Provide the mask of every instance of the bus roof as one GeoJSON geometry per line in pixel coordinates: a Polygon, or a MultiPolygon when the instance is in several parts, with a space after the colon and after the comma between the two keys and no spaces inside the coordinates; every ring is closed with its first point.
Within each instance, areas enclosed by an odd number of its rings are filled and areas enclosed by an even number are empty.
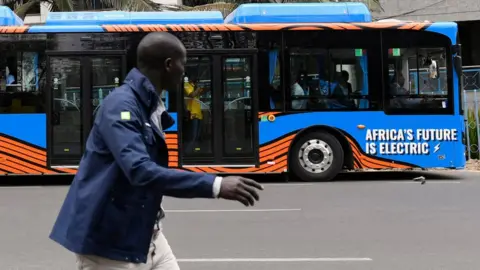
{"type": "Polygon", "coordinates": [[[9,8],[5,6],[0,6],[0,33],[81,33],[122,32],[145,32],[168,31],[178,32],[199,31],[267,31],[290,30],[347,30],[390,29],[438,32],[451,38],[452,44],[456,44],[457,30],[457,24],[452,22],[409,22],[397,21],[371,22],[371,14],[363,3],[294,3],[292,4],[245,4],[240,6],[224,20],[222,14],[217,11],[165,12],[133,12],[115,11],[81,12],[50,12],[44,25],[24,25],[23,21],[9,8]]]}
{"type": "Polygon", "coordinates": [[[225,23],[242,24],[271,23],[355,23],[363,23],[372,21],[372,16],[367,6],[362,3],[291,3],[273,4],[242,4],[225,18],[225,23]]]}
{"type": "Polygon", "coordinates": [[[216,24],[223,23],[223,17],[221,12],[217,11],[203,11],[181,12],[135,12],[113,11],[103,11],[98,12],[50,12],[46,20],[45,25],[50,26],[62,26],[109,25],[150,25],[159,24],[163,25],[168,24],[216,24]]]}
{"type": "Polygon", "coordinates": [[[23,23],[22,19],[15,14],[9,7],[4,6],[0,6],[0,25],[3,26],[21,26],[24,24],[23,23]]]}

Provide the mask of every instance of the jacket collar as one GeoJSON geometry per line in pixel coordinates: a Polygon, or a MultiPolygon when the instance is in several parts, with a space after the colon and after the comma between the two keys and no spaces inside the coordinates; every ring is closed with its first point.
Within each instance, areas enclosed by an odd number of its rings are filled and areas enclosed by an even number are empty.
{"type": "Polygon", "coordinates": [[[141,73],[137,68],[133,68],[127,75],[124,81],[125,84],[128,84],[139,97],[141,101],[147,108],[151,109],[157,106],[159,97],[155,90],[155,88],[148,78],[141,73]]]}

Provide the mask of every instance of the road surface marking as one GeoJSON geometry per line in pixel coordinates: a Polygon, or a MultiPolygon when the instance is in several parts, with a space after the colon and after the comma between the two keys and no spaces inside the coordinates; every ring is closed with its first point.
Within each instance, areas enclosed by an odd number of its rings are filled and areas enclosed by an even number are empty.
{"type": "Polygon", "coordinates": [[[353,262],[370,261],[373,259],[369,258],[340,258],[342,257],[336,258],[330,258],[201,258],[179,259],[176,260],[181,263],[184,262],[195,263],[204,262],[208,263],[215,262],[215,263],[220,262],[353,262]]]}
{"type": "Polygon", "coordinates": [[[42,186],[0,186],[0,189],[36,189],[43,188],[42,186]]]}
{"type": "Polygon", "coordinates": [[[212,210],[206,209],[202,209],[194,210],[196,209],[186,210],[165,210],[166,213],[196,213],[217,212],[286,212],[295,211],[299,211],[303,210],[299,208],[297,209],[210,209],[212,210]]]}
{"type": "Polygon", "coordinates": [[[311,186],[315,184],[307,183],[264,183],[261,185],[268,186],[311,186]]]}
{"type": "MultiPolygon", "coordinates": [[[[427,179],[425,180],[426,184],[460,184],[463,182],[459,181],[443,180],[429,180],[427,179]]],[[[393,183],[397,184],[400,183],[405,184],[403,183],[412,184],[420,184],[421,182],[421,180],[417,181],[411,180],[412,181],[405,180],[402,180],[398,181],[390,181],[387,183],[393,183]]]]}

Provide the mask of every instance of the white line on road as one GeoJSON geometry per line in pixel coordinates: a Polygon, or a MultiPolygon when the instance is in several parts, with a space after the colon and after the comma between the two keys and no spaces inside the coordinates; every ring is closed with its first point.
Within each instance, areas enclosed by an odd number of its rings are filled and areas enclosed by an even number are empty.
{"type": "Polygon", "coordinates": [[[311,186],[315,184],[307,183],[264,183],[261,185],[268,186],[283,186],[281,187],[290,186],[311,186]]]}
{"type": "MultiPolygon", "coordinates": [[[[426,184],[460,184],[463,182],[459,181],[441,180],[425,180],[426,182],[426,184]]],[[[415,181],[411,180],[413,181],[390,181],[387,183],[402,184],[417,184],[419,185],[421,181],[415,181]]]]}
{"type": "Polygon", "coordinates": [[[182,259],[178,259],[177,262],[193,263],[197,263],[202,262],[206,263],[217,262],[353,262],[372,261],[372,258],[340,258],[342,257],[337,258],[331,257],[333,258],[200,258],[182,259]]]}
{"type": "Polygon", "coordinates": [[[299,208],[297,209],[210,209],[202,209],[194,210],[196,209],[186,210],[165,210],[166,213],[196,213],[217,212],[284,212],[295,211],[299,211],[303,210],[299,208]]]}
{"type": "Polygon", "coordinates": [[[38,189],[43,188],[42,186],[1,186],[0,189],[38,189]]]}

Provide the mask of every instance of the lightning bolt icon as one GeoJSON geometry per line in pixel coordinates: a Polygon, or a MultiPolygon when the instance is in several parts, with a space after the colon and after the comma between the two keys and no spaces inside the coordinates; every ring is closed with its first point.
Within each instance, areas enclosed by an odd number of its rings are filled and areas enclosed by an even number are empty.
{"type": "Polygon", "coordinates": [[[436,144],[438,145],[435,145],[434,149],[434,153],[438,152],[438,151],[440,148],[440,143],[436,144]]]}

